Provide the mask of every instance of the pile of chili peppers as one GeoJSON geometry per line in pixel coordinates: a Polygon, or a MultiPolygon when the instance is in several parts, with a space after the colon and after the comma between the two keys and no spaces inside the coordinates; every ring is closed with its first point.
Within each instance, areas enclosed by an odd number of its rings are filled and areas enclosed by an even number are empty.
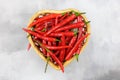
{"type": "MultiPolygon", "coordinates": [[[[63,67],[64,62],[70,59],[74,56],[76,56],[78,60],[78,55],[80,54],[80,50],[83,45],[85,42],[86,37],[90,34],[88,32],[87,34],[86,26],[87,28],[86,24],[89,22],[85,22],[84,18],[80,15],[82,15],[82,13],[74,12],[76,11],[70,11],[72,12],[61,13],[63,14],[54,13],[50,13],[42,14],[36,18],[34,20],[28,27],[27,29],[25,28],[23,28],[24,31],[28,33],[29,33],[28,37],[31,36],[34,43],[40,51],[46,58],[47,59],[47,63],[46,66],[47,66],[49,61],[50,61],[61,68],[62,72],[64,72],[64,65],[63,67]]],[[[28,47],[28,51],[29,50],[31,46],[29,43],[28,47]]],[[[45,70],[46,72],[46,67],[45,70]]]]}

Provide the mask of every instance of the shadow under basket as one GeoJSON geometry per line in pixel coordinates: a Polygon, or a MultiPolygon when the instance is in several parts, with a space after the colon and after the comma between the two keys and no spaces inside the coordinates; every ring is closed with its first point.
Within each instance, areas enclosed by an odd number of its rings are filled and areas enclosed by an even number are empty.
{"type": "MultiPolygon", "coordinates": [[[[41,10],[37,12],[33,15],[29,21],[28,25],[30,25],[30,22],[31,24],[34,20],[36,18],[40,15],[42,15],[48,13],[63,13],[73,11],[79,12],[79,13],[81,12],[75,9],[69,8],[71,9],[59,10],[41,10]]],[[[28,39],[31,45],[38,55],[46,62],[47,62],[47,59],[46,58],[35,45],[33,41],[31,36],[29,37],[28,38],[28,39]]],[[[82,52],[85,48],[88,42],[90,36],[88,36],[84,42],[84,43],[81,49],[81,54],[82,52]]],[[[75,59],[75,56],[72,57],[72,58],[67,61],[66,60],[63,64],[64,68],[66,66],[71,62],[73,62],[71,61],[75,59]]],[[[60,67],[56,65],[50,61],[47,63],[49,64],[55,69],[60,70],[60,67]]],[[[90,33],[90,24],[88,24],[90,23],[86,24],[86,32],[89,33],[90,33]]],[[[88,21],[84,14],[81,14],[81,15],[84,19],[86,23],[88,21]]]]}

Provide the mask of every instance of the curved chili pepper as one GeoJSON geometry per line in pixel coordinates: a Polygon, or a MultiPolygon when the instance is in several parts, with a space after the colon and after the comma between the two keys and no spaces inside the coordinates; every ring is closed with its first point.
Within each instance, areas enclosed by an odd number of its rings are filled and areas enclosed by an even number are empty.
{"type": "Polygon", "coordinates": [[[29,51],[31,47],[31,44],[29,42],[27,49],[27,51],[29,51]]]}
{"type": "Polygon", "coordinates": [[[63,73],[64,71],[64,66],[63,66],[61,61],[54,55],[56,54],[53,54],[50,50],[49,52],[50,56],[55,60],[53,61],[56,61],[59,65],[62,71],[63,73]]]}
{"type": "Polygon", "coordinates": [[[59,37],[64,35],[65,36],[72,36],[76,35],[76,32],[72,32],[68,31],[70,32],[61,32],[51,33],[49,36],[59,37]]]}
{"type": "Polygon", "coordinates": [[[59,24],[58,23],[58,17],[56,17],[55,21],[55,25],[59,24]]]}
{"type": "Polygon", "coordinates": [[[37,33],[27,29],[23,28],[24,31],[28,32],[28,33],[37,37],[40,39],[46,40],[49,41],[54,41],[52,42],[56,41],[60,41],[59,40],[54,38],[48,37],[43,36],[37,33]]]}
{"type": "MultiPolygon", "coordinates": [[[[65,55],[65,49],[62,49],[60,53],[59,59],[62,63],[64,61],[65,55]]],[[[61,43],[62,41],[61,45],[64,46],[65,46],[65,36],[62,36],[61,39],[61,43]]],[[[69,49],[69,48],[68,47],[68,49],[69,49]]]]}
{"type": "Polygon", "coordinates": [[[36,26],[35,31],[40,31],[45,27],[43,26],[39,26],[41,27],[37,27],[36,26]]]}
{"type": "MultiPolygon", "coordinates": [[[[77,39],[77,36],[73,36],[69,43],[69,46],[74,46],[75,43],[77,39]]],[[[71,49],[72,48],[68,48],[66,53],[69,53],[69,52],[71,49]]],[[[66,55],[67,55],[68,54],[66,54],[66,55]]]]}
{"type": "Polygon", "coordinates": [[[59,32],[65,30],[73,29],[74,28],[78,28],[84,26],[84,22],[79,22],[77,23],[76,23],[65,26],[62,27],[57,29],[55,32],[59,32]]]}
{"type": "MultiPolygon", "coordinates": [[[[46,56],[47,52],[43,47],[42,50],[44,51],[42,51],[46,56]]],[[[43,42],[41,43],[46,44],[46,41],[44,40],[41,41],[43,42]]]]}
{"type": "Polygon", "coordinates": [[[84,19],[83,18],[80,14],[78,17],[77,15],[77,21],[79,22],[83,22],[84,19]]]}
{"type": "Polygon", "coordinates": [[[33,22],[27,27],[30,28],[40,22],[43,21],[50,19],[51,19],[55,18],[59,16],[60,18],[61,14],[51,14],[47,15],[43,17],[40,18],[34,22],[33,22]]]}
{"type": "Polygon", "coordinates": [[[63,22],[58,23],[56,26],[51,29],[46,33],[45,34],[44,36],[46,36],[50,34],[52,32],[53,32],[60,27],[63,26],[69,22],[76,18],[76,15],[72,14],[72,15],[63,20],[63,22]]]}
{"type": "Polygon", "coordinates": [[[69,60],[73,55],[74,53],[78,48],[80,44],[89,34],[89,33],[85,35],[78,40],[74,46],[66,57],[65,60],[69,60]]]}
{"type": "Polygon", "coordinates": [[[46,32],[43,32],[35,30],[35,31],[41,35],[42,35],[46,32]]]}
{"type": "Polygon", "coordinates": [[[64,67],[60,61],[55,55],[56,54],[51,53],[53,52],[48,49],[38,41],[40,46],[46,49],[46,50],[52,58],[52,60],[53,58],[55,62],[58,63],[62,71],[63,73],[64,71],[64,67]]]}
{"type": "Polygon", "coordinates": [[[51,50],[56,50],[61,49],[70,48],[72,46],[51,46],[43,44],[45,47],[51,50]]]}
{"type": "Polygon", "coordinates": [[[56,42],[52,42],[52,45],[55,46],[56,46],[57,43],[56,42]]]}
{"type": "Polygon", "coordinates": [[[68,15],[68,13],[66,13],[58,20],[60,21],[67,17],[68,15]]]}

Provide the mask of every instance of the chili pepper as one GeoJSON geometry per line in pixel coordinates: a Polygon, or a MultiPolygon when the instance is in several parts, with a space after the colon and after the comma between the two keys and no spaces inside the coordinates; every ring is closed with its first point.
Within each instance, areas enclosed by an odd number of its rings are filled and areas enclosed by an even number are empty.
{"type": "Polygon", "coordinates": [[[56,41],[60,41],[59,40],[54,38],[48,37],[43,36],[37,33],[27,29],[23,28],[24,31],[28,32],[28,33],[33,35],[39,38],[40,39],[46,40],[49,41],[54,41],[52,42],[56,41]]]}
{"type": "Polygon", "coordinates": [[[31,44],[29,42],[27,49],[27,51],[29,51],[31,47],[31,44]]]}
{"type": "MultiPolygon", "coordinates": [[[[82,31],[83,27],[84,26],[78,28],[78,37],[77,42],[82,35],[82,31]]],[[[78,16],[77,19],[78,22],[83,22],[83,17],[82,16],[78,16]]]]}
{"type": "MultiPolygon", "coordinates": [[[[46,56],[47,52],[43,47],[42,50],[43,48],[43,52],[46,56]]],[[[43,42],[41,43],[46,44],[46,41],[44,40],[41,41],[43,42]]]]}
{"type": "Polygon", "coordinates": [[[65,39],[66,45],[68,45],[72,37],[66,37],[65,39]]]}
{"type": "Polygon", "coordinates": [[[50,56],[58,63],[63,73],[64,71],[64,66],[63,66],[61,61],[60,63],[60,61],[50,50],[49,52],[50,56]]]}
{"type": "Polygon", "coordinates": [[[79,40],[82,35],[82,31],[83,27],[80,27],[78,30],[78,37],[77,42],[79,40]]]}
{"type": "Polygon", "coordinates": [[[51,53],[53,52],[51,51],[47,48],[44,46],[39,42],[40,46],[41,46],[46,49],[46,50],[49,54],[54,60],[54,62],[55,60],[57,64],[58,63],[63,73],[64,71],[64,67],[60,61],[55,55],[56,54],[51,53]]]}
{"type": "Polygon", "coordinates": [[[34,22],[29,25],[28,28],[30,28],[40,22],[43,21],[50,19],[51,19],[55,18],[59,16],[60,18],[61,14],[50,14],[48,15],[47,15],[43,17],[40,18],[34,22]]]}
{"type": "Polygon", "coordinates": [[[72,47],[70,46],[51,46],[43,44],[45,47],[46,45],[46,48],[53,50],[63,49],[72,47]]]}
{"type": "Polygon", "coordinates": [[[51,46],[52,45],[50,41],[48,41],[48,45],[51,46]]]}
{"type": "Polygon", "coordinates": [[[56,46],[56,42],[52,42],[53,46],[56,46]]]}
{"type": "Polygon", "coordinates": [[[80,44],[89,34],[89,33],[85,35],[79,39],[71,50],[66,57],[65,60],[69,60],[73,55],[74,53],[78,48],[80,44]]]}
{"type": "MultiPolygon", "coordinates": [[[[53,59],[50,58],[49,52],[47,50],[47,62],[45,68],[45,72],[46,72],[48,64],[49,61],[53,59]]],[[[48,45],[52,46],[51,45],[51,42],[48,41],[48,45]]],[[[45,47],[44,49],[46,50],[45,47]]],[[[44,43],[43,42],[43,44],[44,44],[44,43]]]]}
{"type": "Polygon", "coordinates": [[[64,13],[62,14],[63,16],[58,20],[60,21],[64,19],[64,18],[68,16],[68,13],[64,13]]]}
{"type": "Polygon", "coordinates": [[[34,30],[41,35],[43,35],[45,32],[38,31],[34,30]]]}
{"type": "Polygon", "coordinates": [[[41,22],[36,24],[36,28],[38,28],[42,26],[43,26],[43,24],[45,23],[41,22]]]}
{"type": "Polygon", "coordinates": [[[58,36],[64,36],[62,35],[67,36],[73,36],[77,34],[77,32],[72,32],[68,31],[70,32],[60,32],[56,33],[58,32],[54,33],[52,33],[48,36],[60,37],[58,36]]]}
{"type": "Polygon", "coordinates": [[[58,23],[58,17],[56,17],[55,21],[55,25],[59,24],[58,23]]]}
{"type": "Polygon", "coordinates": [[[81,15],[77,17],[77,21],[79,22],[83,22],[83,20],[84,20],[82,16],[81,15]]]}
{"type": "MultiPolygon", "coordinates": [[[[74,46],[75,42],[76,44],[77,36],[73,36],[69,43],[69,46],[74,46]]],[[[72,48],[68,48],[66,52],[67,53],[69,53],[69,52],[71,49],[72,48]]],[[[66,55],[67,55],[68,54],[66,54],[66,55]]]]}
{"type": "Polygon", "coordinates": [[[58,55],[60,51],[56,51],[55,53],[56,57],[58,55]]]}
{"type": "Polygon", "coordinates": [[[76,52],[75,56],[78,63],[78,58],[82,47],[81,44],[76,52]]]}
{"type": "MultiPolygon", "coordinates": [[[[65,55],[65,49],[62,49],[60,53],[59,59],[62,63],[63,62],[65,55]]],[[[61,42],[62,46],[65,46],[65,37],[64,34],[61,38],[61,39],[62,44],[61,42]]],[[[69,48],[68,47],[68,49],[69,49],[69,48]]]]}
{"type": "Polygon", "coordinates": [[[45,32],[45,36],[49,35],[49,34],[57,29],[62,26],[63,26],[69,22],[76,18],[76,17],[73,13],[72,15],[63,20],[63,22],[58,23],[58,24],[46,33],[45,32]]]}
{"type": "Polygon", "coordinates": [[[41,27],[37,27],[36,26],[35,31],[40,31],[45,27],[43,26],[39,26],[41,27]]]}
{"type": "Polygon", "coordinates": [[[77,23],[76,23],[65,26],[62,27],[57,29],[55,32],[59,32],[64,30],[68,30],[74,28],[78,28],[84,26],[84,22],[79,22],[77,23]]]}

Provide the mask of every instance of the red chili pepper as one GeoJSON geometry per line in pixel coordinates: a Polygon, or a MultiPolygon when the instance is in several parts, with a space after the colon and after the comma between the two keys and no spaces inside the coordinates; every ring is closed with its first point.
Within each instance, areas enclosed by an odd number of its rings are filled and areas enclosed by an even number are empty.
{"type": "Polygon", "coordinates": [[[65,40],[67,44],[68,43],[69,43],[72,37],[73,36],[67,36],[65,40]]]}
{"type": "MultiPolygon", "coordinates": [[[[70,42],[69,41],[69,46],[74,46],[75,42],[76,44],[77,36],[73,36],[70,42]]],[[[71,49],[72,48],[68,48],[66,52],[67,53],[66,56],[68,54],[71,49]]]]}
{"type": "Polygon", "coordinates": [[[59,40],[54,38],[48,37],[43,36],[37,33],[27,29],[23,28],[24,31],[28,32],[28,33],[33,35],[39,38],[40,39],[46,40],[49,41],[54,41],[52,42],[56,41],[60,41],[59,40]]]}
{"type": "Polygon", "coordinates": [[[64,30],[68,30],[74,28],[78,28],[84,26],[84,22],[79,22],[77,23],[76,23],[65,26],[62,27],[57,29],[55,32],[59,32],[64,30]]]}
{"type": "Polygon", "coordinates": [[[55,25],[59,24],[58,23],[58,17],[56,17],[55,21],[55,25]]]}
{"type": "Polygon", "coordinates": [[[90,33],[87,34],[79,39],[74,46],[66,57],[65,60],[69,60],[73,55],[74,53],[78,48],[80,44],[89,34],[90,33]]]}
{"type": "Polygon", "coordinates": [[[66,13],[58,20],[60,21],[64,19],[64,18],[68,16],[68,13],[66,13]]]}
{"type": "Polygon", "coordinates": [[[35,31],[41,35],[42,35],[46,32],[43,32],[35,30],[35,31]]]}
{"type": "Polygon", "coordinates": [[[45,35],[46,36],[53,32],[60,27],[63,26],[69,22],[75,19],[76,17],[76,15],[72,14],[72,15],[63,20],[64,21],[57,24],[57,25],[48,31],[45,35]]]}
{"type": "Polygon", "coordinates": [[[30,28],[37,24],[38,23],[46,20],[55,18],[59,16],[60,18],[61,14],[50,14],[48,15],[47,15],[43,17],[40,18],[34,22],[29,25],[28,28],[30,28]]]}
{"type": "Polygon", "coordinates": [[[64,67],[60,61],[55,55],[56,54],[51,53],[53,52],[51,51],[44,46],[44,45],[39,42],[40,46],[46,49],[46,50],[52,58],[52,60],[53,58],[55,62],[58,63],[62,71],[63,73],[64,71],[64,67]]]}
{"type": "Polygon", "coordinates": [[[55,46],[56,46],[56,42],[52,42],[52,45],[55,46]]]}
{"type": "Polygon", "coordinates": [[[35,31],[41,31],[44,27],[45,26],[42,26],[35,28],[35,31]]]}
{"type": "MultiPolygon", "coordinates": [[[[43,52],[46,56],[47,52],[43,47],[42,50],[43,48],[43,52]]],[[[44,40],[41,41],[43,42],[41,43],[46,44],[46,41],[44,40]]]]}
{"type": "Polygon", "coordinates": [[[31,44],[29,42],[27,49],[27,51],[29,51],[31,47],[31,44]]]}
{"type": "MultiPolygon", "coordinates": [[[[78,33],[78,37],[77,42],[82,35],[82,33],[83,29],[82,31],[83,27],[84,26],[78,28],[79,32],[78,33]]],[[[78,22],[83,22],[83,17],[82,16],[78,16],[77,19],[78,22]]],[[[85,24],[85,23],[84,22],[84,24],[85,24]]]]}
{"type": "Polygon", "coordinates": [[[72,46],[51,46],[43,44],[45,47],[51,50],[56,50],[61,49],[70,48],[72,46]]]}
{"type": "Polygon", "coordinates": [[[49,52],[50,56],[54,59],[54,62],[55,60],[57,64],[58,63],[62,71],[63,73],[64,71],[64,66],[63,66],[61,61],[54,55],[56,54],[53,54],[50,50],[49,52]]]}
{"type": "Polygon", "coordinates": [[[61,32],[51,33],[49,36],[59,37],[64,35],[65,36],[73,36],[77,33],[73,32],[69,32],[71,31],[67,32],[61,32]]]}
{"type": "Polygon", "coordinates": [[[79,22],[83,22],[84,19],[83,18],[80,14],[77,18],[78,23],[79,22]]]}
{"type": "MultiPolygon", "coordinates": [[[[60,53],[59,59],[62,63],[64,61],[65,55],[65,49],[62,49],[60,53]]],[[[65,36],[62,36],[61,39],[61,43],[62,41],[61,45],[64,46],[65,46],[65,36]]],[[[69,49],[69,48],[68,47],[68,49],[69,49]]]]}
{"type": "Polygon", "coordinates": [[[56,51],[55,53],[56,57],[60,52],[61,51],[56,51]]]}
{"type": "Polygon", "coordinates": [[[51,46],[53,44],[49,41],[48,40],[48,45],[51,46]]]}

